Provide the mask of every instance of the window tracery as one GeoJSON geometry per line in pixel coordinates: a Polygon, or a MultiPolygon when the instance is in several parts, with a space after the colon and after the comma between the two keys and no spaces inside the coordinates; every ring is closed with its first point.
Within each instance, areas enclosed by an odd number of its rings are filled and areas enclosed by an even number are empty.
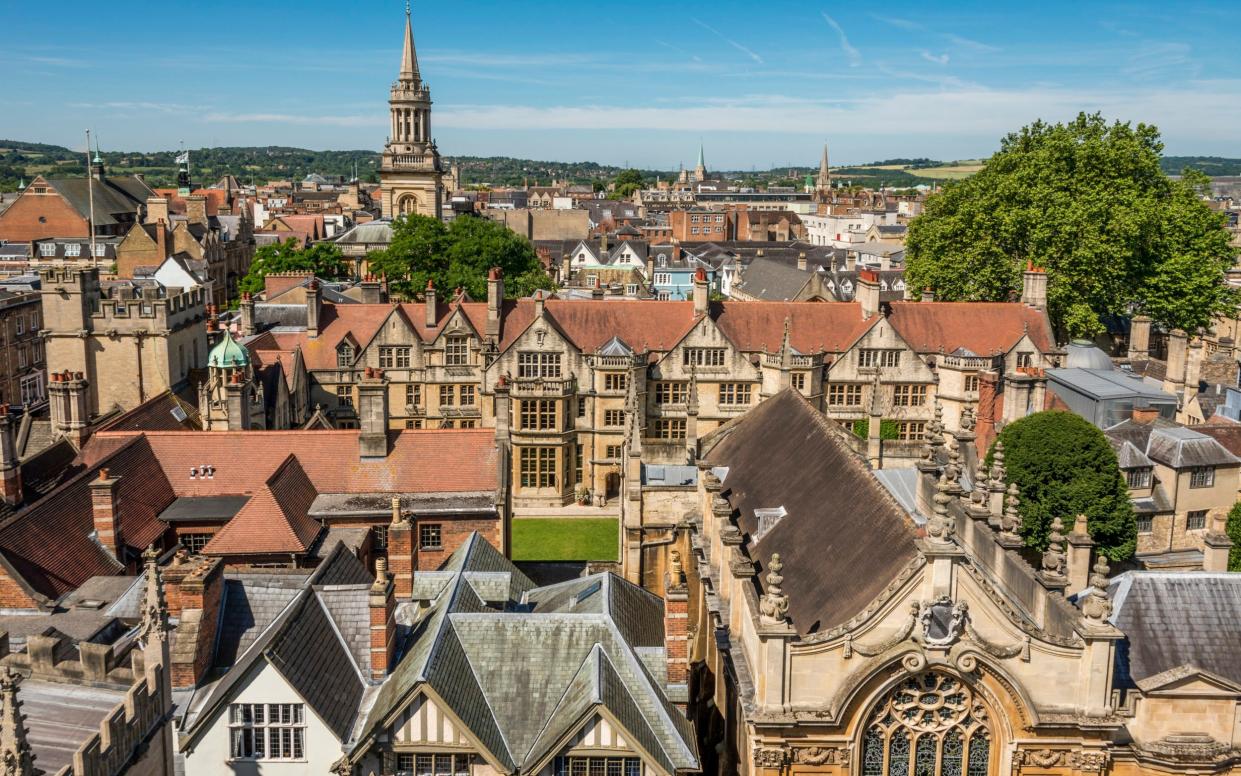
{"type": "Polygon", "coordinates": [[[907,678],[890,691],[876,705],[869,719],[862,743],[861,776],[989,776],[992,747],[988,714],[983,703],[961,679],[945,674],[932,671],[907,678]]]}

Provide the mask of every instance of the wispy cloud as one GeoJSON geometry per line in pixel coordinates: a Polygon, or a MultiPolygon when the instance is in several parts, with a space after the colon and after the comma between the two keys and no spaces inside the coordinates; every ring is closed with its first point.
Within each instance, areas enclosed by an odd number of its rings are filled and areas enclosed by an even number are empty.
{"type": "Polygon", "coordinates": [[[718,30],[706,23],[696,18],[691,17],[691,21],[713,34],[729,45],[742,52],[759,64],[764,64],[763,58],[753,51],[740,43],[726,36],[718,30]]]}
{"type": "Polygon", "coordinates": [[[941,65],[947,65],[950,60],[949,54],[945,53],[936,55],[926,50],[920,50],[920,54],[921,58],[929,62],[941,65]]]}
{"type": "Polygon", "coordinates": [[[999,53],[1002,49],[996,46],[955,34],[949,33],[944,35],[945,39],[952,44],[961,48],[968,49],[980,53],[999,53]]]}
{"type": "Polygon", "coordinates": [[[680,47],[663,40],[656,40],[656,43],[685,56],[694,62],[701,63],[703,60],[698,56],[680,47]]]}
{"type": "Polygon", "coordinates": [[[1150,42],[1140,47],[1130,57],[1125,65],[1120,68],[1121,73],[1132,78],[1145,80],[1175,74],[1196,76],[1199,68],[1191,56],[1191,48],[1188,44],[1175,42],[1150,42]]]}
{"type": "Polygon", "coordinates": [[[872,18],[897,28],[912,31],[926,29],[921,24],[907,19],[876,14],[870,14],[872,18]]]}
{"type": "Polygon", "coordinates": [[[861,53],[850,43],[844,30],[836,20],[825,12],[821,11],[821,14],[826,23],[834,29],[839,37],[840,45],[849,62],[851,67],[856,67],[861,65],[862,61],[861,53]]]}
{"type": "Polygon", "coordinates": [[[29,63],[60,67],[79,68],[86,67],[89,63],[84,60],[61,57],[43,56],[27,56],[23,59],[29,63]]]}
{"type": "Polygon", "coordinates": [[[277,113],[240,113],[212,112],[203,116],[202,120],[208,123],[230,124],[261,123],[312,126],[355,127],[364,127],[385,126],[389,121],[381,115],[349,116],[315,115],[304,115],[277,113]]]}
{"type": "Polygon", "coordinates": [[[109,110],[130,113],[149,113],[153,112],[174,115],[195,115],[204,111],[206,107],[185,104],[144,101],[108,101],[106,102],[82,102],[70,103],[70,107],[94,110],[109,110]]]}

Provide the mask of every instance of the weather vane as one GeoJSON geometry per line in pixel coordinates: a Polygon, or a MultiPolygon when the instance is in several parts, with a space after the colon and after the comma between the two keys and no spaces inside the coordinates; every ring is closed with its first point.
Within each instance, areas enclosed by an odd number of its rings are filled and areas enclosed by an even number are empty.
{"type": "Polygon", "coordinates": [[[409,16],[411,12],[411,5],[410,0],[406,0],[405,5],[405,11],[407,16],[409,16]]]}

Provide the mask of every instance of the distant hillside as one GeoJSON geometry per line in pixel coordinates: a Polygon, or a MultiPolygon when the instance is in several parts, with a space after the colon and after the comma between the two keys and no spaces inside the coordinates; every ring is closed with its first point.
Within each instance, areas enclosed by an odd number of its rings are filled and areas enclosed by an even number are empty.
{"type": "MultiPolygon", "coordinates": [[[[319,151],[270,145],[266,147],[226,147],[189,149],[193,181],[208,186],[227,173],[248,184],[284,179],[299,180],[310,173],[351,178],[355,168],[361,180],[376,182],[380,156],[375,150],[319,151]]],[[[556,162],[500,157],[461,156],[450,158],[461,166],[464,184],[494,186],[549,185],[553,179],[602,187],[622,171],[622,167],[591,162],[556,162]]],[[[832,168],[833,178],[858,186],[902,188],[965,177],[978,170],[981,160],[941,161],[925,158],[894,158],[863,165],[832,168]]],[[[0,140],[0,191],[14,191],[22,178],[28,181],[38,174],[61,176],[84,175],[85,155],[62,146],[14,140],[0,140]]],[[[102,151],[107,169],[118,174],[143,173],[152,186],[173,185],[176,177],[175,150],[152,152],[102,151]]],[[[801,186],[806,176],[818,173],[817,165],[758,171],[721,171],[714,174],[747,186],[785,185],[801,186]]],[[[1214,176],[1241,175],[1241,159],[1175,156],[1163,158],[1163,169],[1170,174],[1178,174],[1188,166],[1214,176]]],[[[672,170],[641,170],[644,180],[670,179],[678,173],[672,170]]]]}

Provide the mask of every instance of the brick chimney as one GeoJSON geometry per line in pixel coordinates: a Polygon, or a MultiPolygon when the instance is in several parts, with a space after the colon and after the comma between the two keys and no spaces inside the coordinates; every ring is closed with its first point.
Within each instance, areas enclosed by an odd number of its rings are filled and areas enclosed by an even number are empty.
{"type": "Polygon", "coordinates": [[[1131,321],[1128,352],[1128,359],[1133,360],[1146,360],[1149,356],[1149,347],[1152,319],[1144,315],[1136,315],[1131,321]]]}
{"type": "Polygon", "coordinates": [[[94,531],[99,544],[123,564],[126,564],[123,551],[124,544],[121,530],[117,486],[120,478],[110,478],[107,468],[100,468],[98,478],[90,484],[94,531]]]}
{"type": "Polygon", "coordinates": [[[239,306],[240,310],[240,335],[247,337],[255,334],[255,325],[254,320],[255,304],[251,292],[243,292],[239,306]]]}
{"type": "Polygon", "coordinates": [[[694,312],[695,316],[705,316],[709,310],[709,285],[706,273],[704,268],[700,267],[696,270],[693,282],[693,298],[694,312]]]}
{"type": "Polygon", "coordinates": [[[394,496],[391,500],[391,520],[387,529],[387,562],[393,576],[395,590],[394,595],[401,601],[412,599],[413,587],[413,577],[416,564],[414,556],[413,529],[411,521],[402,516],[399,497],[394,496]]]}
{"type": "Polygon", "coordinates": [[[858,272],[858,280],[855,293],[855,299],[860,305],[863,318],[868,319],[879,312],[880,306],[880,293],[879,278],[873,270],[863,270],[858,272]]]}
{"type": "Polygon", "coordinates": [[[1166,369],[1163,390],[1176,395],[1180,395],[1184,389],[1187,365],[1188,351],[1188,335],[1182,329],[1174,329],[1168,334],[1166,369]]]}
{"type": "Polygon", "coordinates": [[[159,260],[161,262],[169,257],[168,242],[168,233],[167,224],[165,220],[161,218],[155,222],[155,238],[159,260]]]}
{"type": "Polygon", "coordinates": [[[360,456],[364,458],[384,458],[388,453],[389,404],[388,397],[388,383],[382,369],[367,367],[358,386],[358,413],[361,432],[359,436],[360,456]]]}
{"type": "Polygon", "coordinates": [[[306,286],[307,328],[307,336],[311,338],[317,338],[319,334],[321,307],[321,288],[317,279],[311,279],[306,286]]]}
{"type": "Polygon", "coordinates": [[[202,195],[191,195],[184,198],[186,206],[186,213],[187,221],[191,224],[207,224],[207,198],[202,195]]]}
{"type": "Polygon", "coordinates": [[[359,285],[361,290],[361,302],[365,304],[378,304],[382,303],[382,285],[377,277],[372,274],[368,274],[359,285]]]}
{"type": "Polygon", "coordinates": [[[394,584],[387,570],[387,560],[380,556],[375,563],[376,577],[368,595],[370,630],[371,679],[380,681],[386,676],[393,661],[395,642],[395,626],[394,617],[395,607],[394,584]]]}
{"type": "Polygon", "coordinates": [[[669,685],[687,685],[689,678],[689,636],[688,632],[689,606],[688,588],[686,584],[679,550],[670,548],[668,556],[668,567],[665,577],[664,606],[664,633],[667,669],[667,680],[669,685]]]}
{"type": "Polygon", "coordinates": [[[1032,261],[1028,261],[1026,269],[1023,273],[1023,287],[1021,301],[1027,305],[1039,309],[1046,309],[1047,303],[1047,276],[1044,269],[1034,266],[1032,261]]]}
{"type": "Polygon", "coordinates": [[[220,558],[192,557],[182,550],[170,565],[164,568],[162,574],[165,587],[169,615],[180,620],[174,636],[177,647],[172,657],[171,673],[173,686],[179,688],[193,687],[204,679],[211,665],[218,627],[224,580],[224,564],[220,558]],[[186,639],[194,648],[187,649],[186,639]]]}
{"type": "Polygon", "coordinates": [[[20,465],[16,450],[16,423],[6,403],[0,406],[0,480],[0,496],[5,504],[16,505],[22,501],[22,481],[20,465]]]}
{"type": "Polygon", "coordinates": [[[146,199],[146,214],[145,223],[151,224],[163,222],[166,223],[169,219],[169,207],[167,198],[151,196],[146,199]]]}
{"type": "Polygon", "coordinates": [[[997,434],[995,426],[1001,415],[1002,409],[998,394],[998,388],[999,376],[996,372],[988,370],[979,373],[979,396],[977,408],[975,433],[977,446],[980,451],[988,451],[997,434]]]}
{"type": "Polygon", "coordinates": [[[427,328],[434,328],[438,321],[437,295],[432,280],[428,279],[426,288],[424,294],[425,320],[425,324],[427,328]]]}
{"type": "Polygon", "coordinates": [[[502,272],[499,267],[492,267],[488,273],[487,288],[487,318],[485,332],[487,338],[494,342],[499,342],[502,309],[504,297],[504,284],[502,272]]]}

